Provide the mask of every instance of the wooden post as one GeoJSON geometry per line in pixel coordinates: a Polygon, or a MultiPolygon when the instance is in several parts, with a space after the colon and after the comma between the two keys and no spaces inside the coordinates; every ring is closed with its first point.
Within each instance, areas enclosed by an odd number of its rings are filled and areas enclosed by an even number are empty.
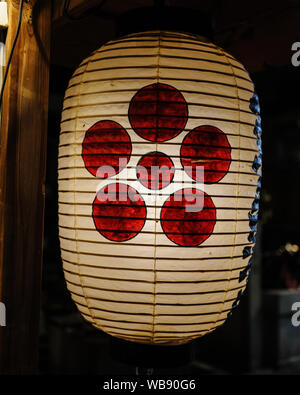
{"type": "MultiPolygon", "coordinates": [[[[51,9],[51,0],[29,0],[24,3],[22,23],[20,33],[11,63],[3,100],[0,151],[0,301],[6,305],[6,327],[0,327],[0,374],[27,374],[36,372],[38,359],[39,314],[40,308],[43,232],[46,143],[48,104],[51,9]]],[[[8,0],[9,24],[6,44],[7,58],[11,48],[18,21],[19,0],[8,0]]]]}

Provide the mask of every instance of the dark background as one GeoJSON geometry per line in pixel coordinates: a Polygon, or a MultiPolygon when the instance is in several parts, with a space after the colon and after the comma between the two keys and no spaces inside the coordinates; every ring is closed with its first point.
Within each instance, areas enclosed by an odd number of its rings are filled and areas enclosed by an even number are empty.
{"type": "Polygon", "coordinates": [[[171,0],[154,4],[152,0],[100,0],[97,6],[84,15],[72,14],[71,8],[65,10],[65,16],[54,20],[52,43],[47,172],[42,315],[40,345],[40,372],[46,374],[58,374],[93,373],[111,375],[122,373],[135,374],[137,366],[143,372],[152,367],[157,374],[175,373],[220,374],[244,373],[257,374],[300,374],[300,327],[293,327],[291,323],[291,307],[293,302],[300,302],[300,261],[299,252],[300,238],[299,181],[300,159],[300,68],[291,64],[292,44],[300,39],[300,1],[275,2],[266,0],[246,2],[226,0],[203,2],[195,0],[171,0]],[[214,332],[185,346],[175,347],[149,347],[115,340],[84,322],[71,299],[65,285],[59,248],[57,217],[57,155],[61,113],[64,94],[69,79],[81,60],[104,43],[125,33],[137,31],[152,26],[206,34],[241,61],[250,73],[260,99],[263,133],[263,183],[258,238],[255,254],[255,260],[246,294],[243,298],[239,307],[225,324],[214,332]],[[148,6],[153,8],[136,17],[137,9],[148,6]],[[165,11],[159,7],[165,2],[165,11]],[[212,20],[212,30],[208,29],[212,20]]]}

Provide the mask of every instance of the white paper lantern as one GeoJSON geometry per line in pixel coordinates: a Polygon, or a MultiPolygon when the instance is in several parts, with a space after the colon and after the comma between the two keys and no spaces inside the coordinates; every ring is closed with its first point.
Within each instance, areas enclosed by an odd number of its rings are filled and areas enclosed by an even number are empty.
{"type": "Polygon", "coordinates": [[[98,328],[116,337],[138,342],[161,344],[181,344],[210,332],[223,323],[232,309],[237,305],[246,285],[255,239],[260,183],[261,149],[261,133],[258,100],[248,74],[240,63],[220,48],[201,37],[189,34],[155,31],[131,35],[107,43],[81,63],[71,79],[65,97],[61,126],[58,175],[59,179],[59,234],[66,282],[73,299],[84,318],[98,328]],[[150,166],[156,166],[149,179],[150,166]]]}

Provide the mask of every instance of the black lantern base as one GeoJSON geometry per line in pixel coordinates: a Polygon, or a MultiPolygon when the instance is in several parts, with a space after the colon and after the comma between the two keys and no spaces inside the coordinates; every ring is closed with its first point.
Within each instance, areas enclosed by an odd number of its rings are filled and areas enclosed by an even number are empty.
{"type": "Polygon", "coordinates": [[[151,368],[155,369],[160,368],[175,368],[188,365],[192,360],[192,343],[188,343],[183,345],[174,346],[170,346],[148,345],[130,342],[112,337],[110,340],[110,347],[111,355],[114,360],[124,364],[141,368],[151,368]]]}

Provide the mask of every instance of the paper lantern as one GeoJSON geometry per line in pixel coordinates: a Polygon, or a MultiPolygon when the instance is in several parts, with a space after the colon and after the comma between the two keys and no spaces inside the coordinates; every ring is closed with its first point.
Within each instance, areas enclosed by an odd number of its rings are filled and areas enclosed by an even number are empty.
{"type": "Polygon", "coordinates": [[[59,231],[65,278],[73,299],[84,318],[96,327],[114,336],[136,342],[162,344],[181,344],[210,332],[223,323],[237,304],[245,288],[251,263],[255,238],[260,187],[261,145],[261,132],[258,101],[252,82],[244,68],[235,58],[202,37],[182,33],[154,31],[131,35],[107,43],[82,62],[72,77],[66,92],[61,123],[59,155],[59,231]]]}

